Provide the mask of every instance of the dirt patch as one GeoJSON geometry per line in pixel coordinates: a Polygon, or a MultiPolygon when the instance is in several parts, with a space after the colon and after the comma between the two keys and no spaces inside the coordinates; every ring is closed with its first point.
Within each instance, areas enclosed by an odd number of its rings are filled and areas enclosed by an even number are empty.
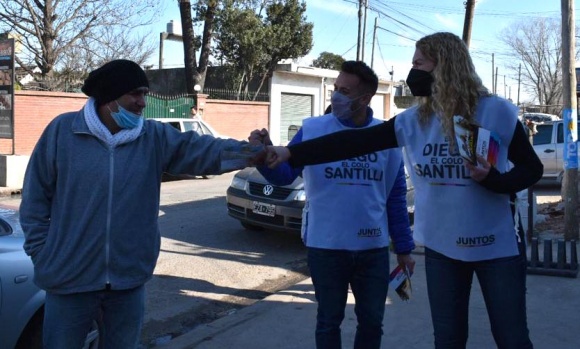
{"type": "MultiPolygon", "coordinates": [[[[565,222],[565,210],[564,203],[561,201],[548,203],[538,204],[537,207],[538,222],[534,226],[534,236],[550,235],[554,238],[564,238],[565,222]]],[[[580,207],[578,207],[576,211],[576,217],[580,217],[580,207]]]]}

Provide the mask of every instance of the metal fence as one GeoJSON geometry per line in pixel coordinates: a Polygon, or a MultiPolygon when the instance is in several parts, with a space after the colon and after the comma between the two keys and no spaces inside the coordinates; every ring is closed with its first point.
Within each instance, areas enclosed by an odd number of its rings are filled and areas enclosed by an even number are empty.
{"type": "MultiPolygon", "coordinates": [[[[147,108],[144,109],[144,116],[147,118],[186,118],[190,117],[190,108],[195,105],[195,96],[190,94],[185,94],[169,96],[164,96],[151,93],[146,96],[147,108]]],[[[208,95],[208,99],[233,100],[249,100],[238,97],[238,92],[233,90],[213,88],[204,88],[203,93],[208,95]]],[[[268,102],[270,98],[268,93],[260,93],[256,96],[255,101],[259,101],[268,102]]],[[[255,92],[250,92],[249,97],[253,98],[255,92]]]]}
{"type": "MultiPolygon", "coordinates": [[[[250,91],[247,96],[235,90],[215,88],[204,88],[203,93],[208,95],[208,99],[234,100],[251,100],[253,99],[256,91],[250,91]]],[[[254,100],[255,101],[268,102],[270,99],[269,93],[259,92],[254,100]]]]}

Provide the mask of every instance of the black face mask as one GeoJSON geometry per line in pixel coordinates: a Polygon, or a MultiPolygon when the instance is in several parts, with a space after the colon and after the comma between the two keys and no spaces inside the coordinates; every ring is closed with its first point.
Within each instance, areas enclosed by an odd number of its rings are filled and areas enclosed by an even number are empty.
{"type": "Polygon", "coordinates": [[[406,80],[407,85],[410,89],[413,96],[431,96],[432,92],[431,90],[431,86],[434,81],[433,77],[430,72],[413,68],[410,71],[406,80]]]}

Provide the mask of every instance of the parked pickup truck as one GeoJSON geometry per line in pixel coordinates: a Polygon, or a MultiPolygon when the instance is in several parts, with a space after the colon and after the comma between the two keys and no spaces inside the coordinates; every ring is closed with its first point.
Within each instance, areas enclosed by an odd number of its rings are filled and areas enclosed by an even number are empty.
{"type": "Polygon", "coordinates": [[[563,120],[558,120],[536,125],[537,132],[533,137],[533,146],[536,153],[542,162],[544,167],[543,181],[561,184],[564,172],[563,163],[564,131],[564,124],[563,120]]]}

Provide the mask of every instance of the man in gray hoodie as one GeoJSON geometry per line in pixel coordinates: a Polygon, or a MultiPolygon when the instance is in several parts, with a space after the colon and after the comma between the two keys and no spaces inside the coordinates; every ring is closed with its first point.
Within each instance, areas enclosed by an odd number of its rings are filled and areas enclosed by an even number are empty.
{"type": "Polygon", "coordinates": [[[158,225],[161,177],[163,173],[199,175],[218,174],[243,168],[257,161],[263,150],[234,139],[217,139],[207,135],[201,136],[192,131],[181,133],[170,125],[142,118],[150,83],[138,63],[126,60],[114,60],[91,72],[81,90],[90,97],[82,110],[59,115],[46,127],[33,152],[25,175],[20,212],[20,219],[26,238],[24,249],[32,259],[35,271],[35,283],[46,291],[43,348],[81,348],[94,319],[102,318],[102,340],[105,348],[129,349],[138,347],[144,314],[144,285],[152,276],[160,248],[160,236],[158,225]]]}

